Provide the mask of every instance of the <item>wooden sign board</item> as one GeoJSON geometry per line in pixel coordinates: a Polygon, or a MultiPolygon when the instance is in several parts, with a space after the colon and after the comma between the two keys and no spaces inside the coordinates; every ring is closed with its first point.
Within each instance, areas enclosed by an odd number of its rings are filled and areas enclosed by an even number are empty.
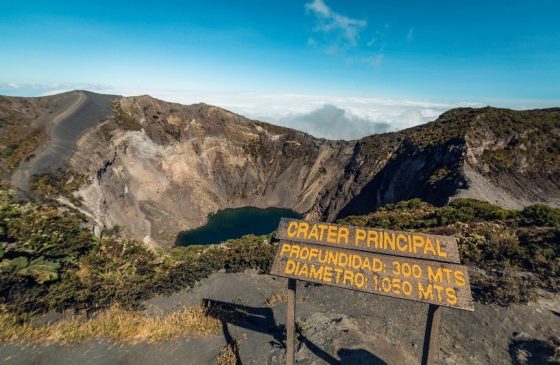
{"type": "Polygon", "coordinates": [[[460,263],[459,255],[456,238],[445,236],[408,232],[340,225],[329,223],[314,223],[296,219],[281,218],[276,235],[277,239],[302,242],[333,247],[409,257],[455,263],[460,263]]]}
{"type": "Polygon", "coordinates": [[[422,360],[422,364],[430,365],[434,363],[438,347],[438,340],[441,306],[471,311],[474,310],[467,268],[456,264],[460,262],[456,238],[452,237],[418,233],[339,225],[328,223],[315,223],[294,219],[282,218],[275,237],[281,240],[271,270],[271,274],[288,278],[288,293],[286,335],[286,365],[294,365],[294,357],[296,285],[297,280],[301,280],[408,300],[429,303],[422,360]]]}
{"type": "Polygon", "coordinates": [[[353,250],[288,241],[281,241],[270,274],[285,277],[382,295],[471,311],[474,311],[467,269],[465,266],[440,262],[414,259],[353,250]]]}

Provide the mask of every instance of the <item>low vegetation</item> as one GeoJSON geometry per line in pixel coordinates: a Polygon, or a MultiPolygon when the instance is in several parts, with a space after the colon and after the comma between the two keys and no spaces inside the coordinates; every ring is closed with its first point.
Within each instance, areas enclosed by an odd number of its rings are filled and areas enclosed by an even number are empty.
{"type": "Polygon", "coordinates": [[[38,130],[34,130],[29,133],[23,138],[19,142],[8,145],[2,152],[2,156],[8,169],[12,170],[16,168],[22,161],[32,154],[32,152],[36,150],[40,143],[44,141],[45,136],[42,132],[38,130]]]}
{"type": "Polygon", "coordinates": [[[33,175],[30,182],[31,190],[42,198],[50,199],[54,199],[60,196],[64,196],[72,203],[77,206],[81,205],[81,201],[74,194],[75,191],[86,185],[91,183],[90,179],[85,175],[72,171],[67,171],[67,172],[58,176],[54,174],[33,175]]]}
{"type": "Polygon", "coordinates": [[[61,320],[41,326],[34,326],[27,322],[22,322],[7,313],[0,313],[0,341],[21,342],[61,343],[68,344],[93,339],[137,343],[135,342],[160,342],[178,336],[205,336],[218,333],[221,324],[219,320],[207,315],[207,309],[201,306],[184,308],[161,317],[148,315],[141,312],[125,310],[116,305],[106,310],[97,313],[89,319],[79,317],[61,320]]]}
{"type": "Polygon", "coordinates": [[[113,237],[99,239],[88,230],[83,228],[84,220],[82,216],[73,212],[60,210],[55,206],[15,202],[12,192],[0,189],[0,303],[6,310],[23,318],[53,310],[95,311],[117,305],[124,309],[141,309],[142,301],[158,294],[169,294],[192,285],[197,281],[220,269],[235,272],[251,268],[265,272],[269,270],[275,249],[269,242],[269,237],[248,236],[222,244],[203,248],[177,247],[170,250],[150,250],[143,244],[135,241],[113,237]]]}
{"type": "Polygon", "coordinates": [[[535,297],[539,290],[558,292],[560,285],[560,209],[550,207],[540,204],[530,206],[522,210],[507,210],[486,202],[469,199],[457,199],[442,207],[436,207],[415,199],[394,204],[389,204],[366,216],[352,216],[338,221],[342,224],[395,229],[416,230],[457,237],[462,261],[470,267],[471,282],[476,300],[484,302],[495,302],[505,305],[515,302],[525,302],[535,297]]]}
{"type": "Polygon", "coordinates": [[[142,126],[133,113],[132,110],[125,110],[121,104],[118,100],[113,103],[113,116],[116,123],[122,128],[127,130],[138,131],[142,129],[142,126]]]}
{"type": "MultiPolygon", "coordinates": [[[[54,202],[40,204],[18,201],[10,190],[0,188],[0,340],[14,340],[31,341],[40,338],[64,342],[74,342],[86,338],[105,338],[128,341],[157,341],[178,335],[211,333],[217,324],[206,318],[202,308],[189,309],[158,318],[146,317],[140,310],[144,301],[157,295],[167,295],[188,287],[218,270],[237,272],[252,268],[264,273],[269,271],[276,249],[269,236],[247,236],[218,245],[178,247],[167,250],[153,250],[139,242],[120,237],[117,230],[107,230],[103,238],[95,237],[85,226],[85,218],[78,213],[61,208],[54,202]],[[47,326],[33,327],[30,321],[35,315],[51,311],[81,313],[80,319],[63,320],[47,326]]],[[[474,295],[478,301],[506,304],[531,300],[539,291],[558,292],[560,284],[560,210],[543,205],[534,205],[518,211],[503,209],[489,203],[466,199],[458,199],[443,207],[435,207],[419,200],[413,200],[387,205],[368,215],[347,217],[337,223],[365,226],[424,231],[457,236],[463,263],[469,266],[474,295]]],[[[285,299],[285,295],[279,294],[267,300],[268,306],[285,299]]]]}

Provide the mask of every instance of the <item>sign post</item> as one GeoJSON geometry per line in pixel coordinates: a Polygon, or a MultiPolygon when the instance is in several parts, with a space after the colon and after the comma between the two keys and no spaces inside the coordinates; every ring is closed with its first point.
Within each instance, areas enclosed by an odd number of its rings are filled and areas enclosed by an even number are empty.
{"type": "Polygon", "coordinates": [[[438,344],[439,332],[441,313],[441,307],[436,305],[430,304],[429,306],[427,319],[424,339],[424,343],[422,357],[422,365],[433,365],[437,353],[439,349],[438,344]]]}
{"type": "Polygon", "coordinates": [[[296,291],[297,284],[297,280],[290,278],[288,281],[288,291],[287,314],[286,329],[287,333],[286,342],[286,365],[293,365],[294,363],[295,322],[296,291]]]}
{"type": "Polygon", "coordinates": [[[428,314],[422,360],[422,364],[432,364],[438,349],[437,340],[442,306],[470,311],[474,311],[467,268],[457,264],[460,262],[456,239],[452,237],[401,231],[396,231],[321,223],[313,223],[300,220],[283,218],[280,222],[276,235],[280,242],[271,270],[271,274],[288,278],[287,343],[286,363],[292,365],[294,360],[294,340],[296,280],[301,280],[430,304],[428,314]]]}

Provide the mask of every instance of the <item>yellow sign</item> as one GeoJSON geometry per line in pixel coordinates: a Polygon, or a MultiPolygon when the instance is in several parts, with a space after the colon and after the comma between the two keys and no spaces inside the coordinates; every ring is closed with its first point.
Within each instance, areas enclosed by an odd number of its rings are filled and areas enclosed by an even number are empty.
{"type": "Polygon", "coordinates": [[[276,239],[303,242],[334,247],[410,257],[457,263],[460,263],[456,239],[452,237],[411,232],[396,231],[350,226],[345,226],[327,223],[313,223],[295,219],[282,218],[276,234],[276,239]]]}
{"type": "Polygon", "coordinates": [[[432,261],[425,261],[367,252],[319,246],[311,244],[281,241],[270,274],[383,295],[472,311],[473,307],[467,270],[464,266],[432,261]]]}

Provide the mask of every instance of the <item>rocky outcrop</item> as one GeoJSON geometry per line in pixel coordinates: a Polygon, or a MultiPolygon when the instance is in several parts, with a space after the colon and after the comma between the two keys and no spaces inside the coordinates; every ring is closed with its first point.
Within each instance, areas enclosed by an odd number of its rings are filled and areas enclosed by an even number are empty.
{"type": "MultiPolygon", "coordinates": [[[[131,235],[149,244],[173,245],[177,232],[204,224],[208,214],[221,209],[246,206],[290,208],[313,220],[332,220],[343,216],[366,213],[384,204],[417,197],[437,205],[459,196],[488,200],[509,207],[519,207],[537,202],[560,206],[560,108],[520,112],[493,108],[465,108],[450,110],[434,122],[398,132],[373,135],[357,141],[333,141],[315,138],[302,132],[248,119],[214,106],[199,104],[187,106],[164,102],[147,96],[94,99],[106,105],[112,101],[112,113],[98,113],[83,127],[73,147],[65,147],[71,151],[67,169],[88,179],[73,195],[82,205],[75,205],[101,228],[118,225],[131,235]]],[[[81,120],[75,111],[68,120],[81,120]]],[[[89,106],[95,94],[87,93],[89,106]]]]}

